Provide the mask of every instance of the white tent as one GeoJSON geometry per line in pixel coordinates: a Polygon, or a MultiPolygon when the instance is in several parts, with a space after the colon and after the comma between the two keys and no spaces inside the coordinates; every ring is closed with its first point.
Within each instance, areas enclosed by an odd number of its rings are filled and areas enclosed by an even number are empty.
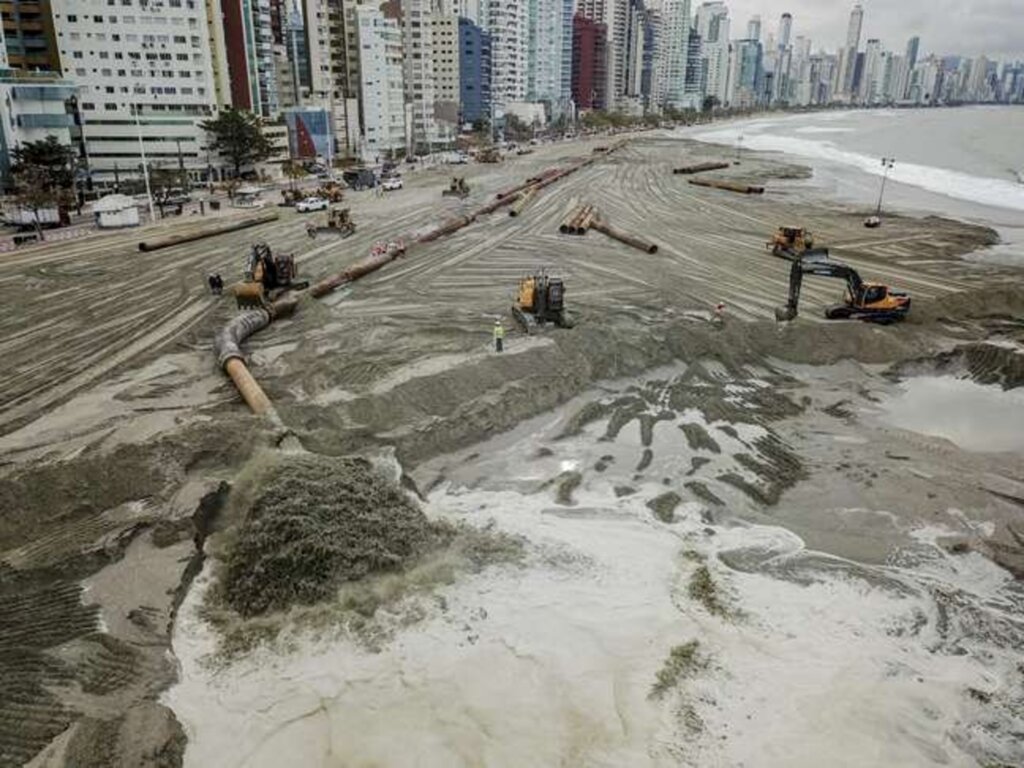
{"type": "Polygon", "coordinates": [[[125,195],[117,194],[111,194],[100,199],[94,203],[92,209],[96,219],[97,227],[102,228],[119,228],[137,226],[141,223],[138,210],[135,200],[125,195]]]}

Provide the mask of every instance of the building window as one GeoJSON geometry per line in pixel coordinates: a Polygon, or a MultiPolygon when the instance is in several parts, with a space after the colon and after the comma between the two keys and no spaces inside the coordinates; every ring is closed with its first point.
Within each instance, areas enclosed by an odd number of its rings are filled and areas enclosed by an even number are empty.
{"type": "Polygon", "coordinates": [[[72,54],[73,58],[78,59],[82,59],[83,55],[81,51],[74,51],[72,54]]]}
{"type": "Polygon", "coordinates": [[[91,111],[95,109],[95,105],[92,103],[83,102],[80,107],[84,110],[88,110],[91,111]]]}
{"type": "Polygon", "coordinates": [[[95,23],[102,24],[104,20],[104,17],[100,15],[94,15],[93,18],[93,22],[95,23]]]}
{"type": "Polygon", "coordinates": [[[107,111],[116,111],[117,109],[117,104],[115,103],[106,103],[103,108],[107,111]]]}
{"type": "Polygon", "coordinates": [[[71,14],[67,15],[67,21],[70,23],[75,23],[78,21],[77,16],[78,15],[71,14]]]}

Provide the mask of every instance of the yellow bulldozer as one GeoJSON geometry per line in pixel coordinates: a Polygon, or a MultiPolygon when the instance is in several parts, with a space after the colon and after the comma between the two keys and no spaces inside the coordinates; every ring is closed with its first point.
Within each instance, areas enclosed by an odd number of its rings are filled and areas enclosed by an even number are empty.
{"type": "Polygon", "coordinates": [[[343,187],[336,182],[330,181],[318,187],[315,196],[324,198],[331,204],[341,202],[344,198],[343,187]]]}
{"type": "Polygon", "coordinates": [[[775,256],[791,260],[800,258],[807,254],[828,256],[828,249],[814,249],[814,238],[811,232],[802,227],[788,226],[780,226],[774,235],[772,240],[765,245],[775,256]]]}
{"type": "Polygon", "coordinates": [[[476,157],[477,161],[483,163],[497,163],[501,162],[501,155],[499,150],[495,147],[488,147],[482,149],[477,152],[476,157]]]}
{"type": "Polygon", "coordinates": [[[316,238],[320,231],[338,234],[344,238],[354,234],[356,228],[351,216],[349,208],[337,209],[333,208],[328,210],[325,224],[317,224],[313,222],[307,223],[306,228],[309,238],[316,238]]]}

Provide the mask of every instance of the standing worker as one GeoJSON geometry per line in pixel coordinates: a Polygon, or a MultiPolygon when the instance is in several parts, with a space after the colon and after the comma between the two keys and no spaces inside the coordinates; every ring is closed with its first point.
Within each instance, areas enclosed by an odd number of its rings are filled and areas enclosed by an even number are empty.
{"type": "Polygon", "coordinates": [[[495,351],[499,353],[503,352],[503,342],[505,331],[500,319],[494,321],[493,335],[495,346],[495,351]]]}

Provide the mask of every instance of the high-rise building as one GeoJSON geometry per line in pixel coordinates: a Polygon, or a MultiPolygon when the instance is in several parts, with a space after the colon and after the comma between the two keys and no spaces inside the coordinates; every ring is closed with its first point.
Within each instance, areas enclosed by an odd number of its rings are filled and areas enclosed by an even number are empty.
{"type": "Polygon", "coordinates": [[[773,63],[773,87],[772,100],[787,103],[791,100],[790,72],[792,61],[792,50],[790,46],[790,42],[792,27],[792,15],[784,12],[781,16],[773,63]]]}
{"type": "Polygon", "coordinates": [[[664,0],[662,7],[663,33],[659,59],[660,75],[664,96],[663,100],[665,105],[674,108],[684,108],[690,105],[685,89],[690,23],[690,0],[664,0]]]}
{"type": "Polygon", "coordinates": [[[490,122],[491,116],[491,35],[468,18],[460,17],[459,23],[460,104],[461,108],[461,120],[465,123],[474,123],[481,120],[490,122]]]}
{"type": "Polygon", "coordinates": [[[643,0],[631,0],[628,23],[626,66],[626,75],[624,95],[634,109],[638,107],[643,110],[643,75],[645,48],[645,41],[647,37],[647,15],[643,0]]]}
{"type": "Polygon", "coordinates": [[[607,30],[605,25],[577,12],[573,20],[573,51],[572,84],[573,99],[578,109],[586,110],[607,108],[607,30]]]}
{"type": "Polygon", "coordinates": [[[840,88],[841,94],[849,98],[855,92],[854,73],[863,20],[863,7],[858,3],[852,9],[848,26],[846,44],[842,53],[842,70],[840,76],[840,88]]]}
{"type": "Polygon", "coordinates": [[[911,71],[916,65],[919,52],[920,40],[919,36],[913,36],[908,40],[906,48],[906,57],[907,65],[911,71]]]}
{"type": "MultiPolygon", "coordinates": [[[[356,130],[350,131],[348,106],[352,103],[353,82],[358,90],[358,77],[350,78],[345,67],[345,52],[351,49],[351,39],[346,41],[343,9],[336,0],[303,0],[306,43],[309,65],[309,106],[317,106],[327,110],[333,142],[330,147],[331,157],[352,154],[358,149],[357,144],[360,134],[358,127],[358,110],[353,110],[352,121],[356,130]]],[[[354,32],[350,32],[350,38],[354,36],[354,32]]]]}
{"type": "Polygon", "coordinates": [[[565,26],[567,5],[571,9],[571,3],[566,0],[528,0],[527,9],[526,100],[533,102],[545,102],[551,105],[552,113],[560,113],[567,107],[569,96],[563,69],[566,64],[564,53],[568,47],[571,58],[571,27],[565,26]]]}
{"type": "Polygon", "coordinates": [[[724,2],[703,2],[696,13],[696,27],[700,40],[700,55],[702,74],[702,90],[705,95],[714,97],[720,105],[725,104],[728,78],[729,44],[729,25],[728,10],[724,2]]]}
{"type": "Polygon", "coordinates": [[[459,125],[460,76],[459,49],[459,26],[458,17],[452,13],[436,11],[432,16],[433,65],[435,84],[434,116],[438,124],[439,138],[444,141],[451,140],[457,134],[459,125]]]}
{"type": "Polygon", "coordinates": [[[659,78],[658,63],[661,57],[661,49],[663,37],[663,19],[659,8],[648,8],[645,13],[644,31],[644,47],[641,80],[641,90],[645,109],[660,113],[663,103],[660,97],[663,92],[659,78]]]}
{"type": "Polygon", "coordinates": [[[230,104],[235,108],[254,112],[268,118],[276,118],[280,112],[277,70],[274,54],[274,43],[270,0],[219,0],[224,28],[224,41],[230,84],[230,104]]]}
{"type": "Polygon", "coordinates": [[[98,6],[83,12],[82,0],[53,0],[52,9],[62,71],[80,86],[79,105],[88,126],[86,141],[94,178],[112,182],[115,176],[141,175],[144,153],[148,167],[182,168],[197,177],[207,169],[206,135],[198,123],[212,116],[217,107],[205,6],[200,4],[129,6],[98,6]]]}
{"type": "Polygon", "coordinates": [[[760,41],[753,39],[732,41],[730,57],[730,66],[729,105],[736,107],[750,107],[759,104],[762,99],[763,78],[762,63],[762,47],[760,41]]]}
{"type": "Polygon", "coordinates": [[[60,62],[50,0],[6,0],[0,4],[0,15],[2,19],[0,34],[0,56],[7,61],[2,66],[22,70],[60,72],[60,62]]]}
{"type": "Polygon", "coordinates": [[[495,116],[499,118],[504,115],[507,103],[526,101],[527,83],[526,55],[527,51],[527,15],[525,7],[519,0],[480,0],[487,3],[486,9],[481,8],[482,21],[481,26],[489,32],[491,40],[492,59],[491,78],[491,95],[495,116]]]}
{"type": "Polygon", "coordinates": [[[434,113],[435,91],[435,79],[433,69],[432,5],[431,0],[401,0],[401,24],[403,35],[405,100],[411,112],[412,142],[414,148],[429,151],[440,139],[434,113]]]}
{"type": "Polygon", "coordinates": [[[761,19],[759,15],[752,16],[748,22],[747,33],[747,39],[749,40],[760,41],[761,29],[761,19]]]}
{"type": "Polygon", "coordinates": [[[44,140],[49,136],[54,136],[61,144],[72,145],[76,138],[72,134],[75,123],[73,100],[77,95],[77,87],[71,82],[52,72],[29,73],[19,72],[0,73],[0,103],[3,107],[0,111],[0,191],[9,188],[13,181],[10,174],[11,152],[23,143],[44,140]]]}
{"type": "Polygon", "coordinates": [[[875,105],[881,102],[883,98],[884,70],[885,63],[880,41],[876,39],[869,39],[866,44],[863,69],[859,84],[858,99],[862,104],[875,105]]]}
{"type": "Polygon", "coordinates": [[[4,30],[2,24],[0,24],[0,69],[7,69],[9,65],[7,54],[7,50],[4,30]]]}
{"type": "Polygon", "coordinates": [[[359,155],[368,162],[376,162],[379,158],[395,155],[404,150],[406,142],[406,123],[405,90],[403,84],[403,53],[402,36],[397,20],[386,18],[379,9],[371,5],[360,5],[353,8],[356,38],[360,52],[359,84],[363,133],[359,155]]]}

